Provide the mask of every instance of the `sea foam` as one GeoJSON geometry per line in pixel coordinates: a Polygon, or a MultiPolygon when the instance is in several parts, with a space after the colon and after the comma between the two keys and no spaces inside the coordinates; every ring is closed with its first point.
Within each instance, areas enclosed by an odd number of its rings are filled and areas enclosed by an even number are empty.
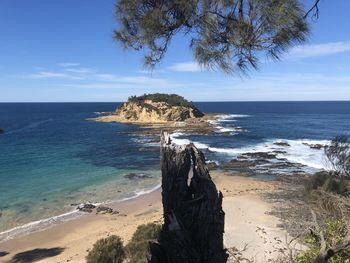
{"type": "Polygon", "coordinates": [[[218,119],[214,120],[209,120],[208,122],[212,125],[213,125],[216,130],[217,133],[230,133],[231,135],[235,135],[239,133],[239,132],[243,132],[247,131],[238,126],[233,125],[232,122],[236,122],[237,120],[237,118],[243,118],[250,117],[250,115],[227,114],[224,115],[217,115],[216,118],[218,119]],[[222,127],[223,123],[230,123],[230,125],[223,126],[222,127]]]}

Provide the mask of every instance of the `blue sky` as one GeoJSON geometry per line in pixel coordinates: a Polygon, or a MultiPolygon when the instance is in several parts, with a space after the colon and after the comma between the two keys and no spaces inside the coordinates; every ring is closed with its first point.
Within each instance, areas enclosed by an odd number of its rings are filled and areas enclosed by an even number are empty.
{"type": "MultiPolygon", "coordinates": [[[[321,11],[319,20],[312,23],[312,35],[305,45],[293,48],[280,62],[262,61],[259,72],[250,72],[249,77],[228,76],[220,72],[203,71],[194,63],[191,50],[183,36],[177,36],[172,43],[164,61],[151,73],[143,69],[142,53],[124,50],[112,40],[112,31],[116,26],[113,14],[115,1],[111,0],[25,0],[0,0],[0,102],[47,102],[116,101],[123,101],[130,95],[156,92],[177,93],[195,101],[257,101],[302,100],[350,100],[350,31],[349,0],[321,0],[320,7],[321,11]]],[[[305,4],[310,5],[312,0],[306,0],[305,4]]]]}

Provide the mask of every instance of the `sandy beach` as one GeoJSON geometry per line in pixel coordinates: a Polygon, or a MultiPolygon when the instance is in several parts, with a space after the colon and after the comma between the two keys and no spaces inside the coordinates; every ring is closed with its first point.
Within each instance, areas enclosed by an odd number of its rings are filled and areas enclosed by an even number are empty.
{"type": "MultiPolygon", "coordinates": [[[[88,214],[73,220],[58,224],[48,229],[10,240],[0,244],[1,257],[0,262],[32,262],[19,260],[24,259],[30,259],[34,262],[85,262],[85,256],[96,240],[114,234],[121,236],[125,243],[129,240],[138,225],[150,222],[162,222],[161,190],[153,192],[127,201],[111,204],[110,207],[120,212],[117,214],[88,214]]],[[[253,258],[258,261],[266,260],[276,255],[276,251],[286,236],[286,232],[278,227],[279,222],[277,218],[268,214],[273,208],[271,204],[264,200],[262,195],[273,191],[278,187],[278,183],[271,181],[261,181],[250,178],[237,176],[228,176],[221,172],[210,172],[218,188],[224,195],[223,208],[226,214],[225,225],[225,244],[227,248],[234,247],[240,249],[247,248],[243,255],[248,258],[253,258]]]]}

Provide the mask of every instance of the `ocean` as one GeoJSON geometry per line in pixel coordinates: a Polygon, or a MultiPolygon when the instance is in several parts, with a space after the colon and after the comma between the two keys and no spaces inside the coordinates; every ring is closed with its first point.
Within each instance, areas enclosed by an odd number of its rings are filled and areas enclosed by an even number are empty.
{"type": "MultiPolygon", "coordinates": [[[[143,135],[139,126],[115,123],[99,123],[86,120],[98,116],[100,112],[113,111],[120,103],[0,103],[0,127],[6,131],[0,135],[0,241],[44,227],[56,222],[81,215],[75,209],[78,204],[86,202],[105,203],[132,198],[158,188],[160,184],[159,157],[159,138],[143,135]]],[[[350,135],[350,102],[199,102],[195,105],[204,112],[215,113],[221,117],[212,123],[216,128],[214,133],[209,135],[185,134],[180,131],[172,134],[173,141],[180,144],[192,141],[204,152],[209,162],[224,165],[231,160],[245,155],[255,159],[254,153],[274,153],[273,166],[264,164],[254,166],[254,173],[261,176],[267,176],[280,174],[311,173],[327,168],[322,149],[311,146],[327,144],[335,136],[341,134],[350,135]],[[286,161],[294,165],[284,166],[279,164],[286,161]]]]}

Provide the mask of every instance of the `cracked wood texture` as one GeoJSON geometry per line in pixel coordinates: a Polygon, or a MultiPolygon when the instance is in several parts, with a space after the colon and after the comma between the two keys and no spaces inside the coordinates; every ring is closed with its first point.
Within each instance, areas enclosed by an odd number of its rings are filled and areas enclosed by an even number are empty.
{"type": "Polygon", "coordinates": [[[227,262],[228,255],[223,243],[224,223],[225,214],[222,208],[222,193],[217,191],[216,187],[210,176],[205,163],[205,156],[192,144],[185,146],[177,146],[172,144],[169,136],[165,133],[161,135],[161,160],[162,182],[162,195],[164,223],[158,242],[150,244],[151,256],[150,263],[218,263],[227,262]]]}

